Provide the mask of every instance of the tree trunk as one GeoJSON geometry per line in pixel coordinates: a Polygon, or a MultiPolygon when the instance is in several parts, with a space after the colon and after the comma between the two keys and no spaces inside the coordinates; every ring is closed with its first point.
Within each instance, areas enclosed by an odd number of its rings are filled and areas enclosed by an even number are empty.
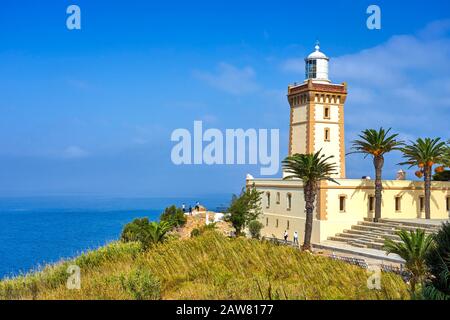
{"type": "Polygon", "coordinates": [[[411,294],[414,299],[415,299],[416,289],[416,280],[414,277],[410,279],[411,294]]]}
{"type": "Polygon", "coordinates": [[[302,248],[304,250],[311,250],[311,240],[313,225],[313,217],[314,207],[316,197],[317,189],[316,184],[312,182],[308,182],[304,187],[304,194],[306,214],[305,229],[305,235],[304,242],[302,248]]]}
{"type": "Polygon", "coordinates": [[[431,220],[431,204],[430,206],[431,198],[431,179],[432,167],[428,166],[425,166],[424,171],[424,187],[425,195],[424,199],[425,213],[425,218],[429,220],[430,218],[431,220]]]}
{"type": "Polygon", "coordinates": [[[374,158],[375,174],[376,174],[375,181],[375,214],[374,221],[377,222],[381,219],[382,196],[382,189],[383,191],[382,182],[382,170],[384,163],[384,157],[382,156],[376,156],[374,158]]]}

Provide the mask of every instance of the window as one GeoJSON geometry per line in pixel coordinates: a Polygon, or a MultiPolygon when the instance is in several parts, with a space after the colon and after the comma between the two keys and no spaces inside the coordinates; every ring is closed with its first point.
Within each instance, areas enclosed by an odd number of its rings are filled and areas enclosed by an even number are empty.
{"type": "Polygon", "coordinates": [[[267,208],[271,207],[270,206],[270,194],[268,191],[266,194],[267,208]]]}
{"type": "Polygon", "coordinates": [[[329,128],[325,128],[324,131],[324,141],[329,142],[330,140],[330,130],[329,128]]]}
{"type": "Polygon", "coordinates": [[[276,197],[276,203],[279,204],[280,204],[280,192],[277,192],[276,197]]]}
{"type": "Polygon", "coordinates": [[[287,195],[287,210],[291,210],[292,200],[292,196],[289,192],[287,195]]]}
{"type": "Polygon", "coordinates": [[[276,227],[277,229],[279,225],[279,221],[277,218],[276,220],[276,227]]]}
{"type": "Polygon", "coordinates": [[[401,210],[401,198],[402,197],[399,196],[395,197],[395,210],[396,212],[400,212],[401,210]]]}
{"type": "Polygon", "coordinates": [[[450,211],[450,197],[447,197],[446,200],[446,210],[449,211],[450,211]]]}
{"type": "Polygon", "coordinates": [[[372,212],[374,211],[375,197],[371,195],[370,197],[369,195],[369,211],[372,212]]]}
{"type": "Polygon", "coordinates": [[[269,224],[269,218],[266,218],[266,228],[269,224]]]}
{"type": "Polygon", "coordinates": [[[324,108],[324,119],[330,119],[330,107],[326,106],[324,108]]]}
{"type": "Polygon", "coordinates": [[[306,63],[306,79],[311,79],[316,78],[317,65],[317,61],[315,60],[308,60],[306,63]]]}
{"type": "Polygon", "coordinates": [[[287,220],[287,230],[289,230],[290,226],[290,222],[291,221],[287,220]]]}
{"type": "Polygon", "coordinates": [[[423,212],[424,210],[424,196],[420,196],[419,201],[420,212],[423,212]]]}
{"type": "Polygon", "coordinates": [[[345,212],[346,210],[346,196],[344,195],[340,196],[339,197],[339,208],[340,212],[345,212]]]}

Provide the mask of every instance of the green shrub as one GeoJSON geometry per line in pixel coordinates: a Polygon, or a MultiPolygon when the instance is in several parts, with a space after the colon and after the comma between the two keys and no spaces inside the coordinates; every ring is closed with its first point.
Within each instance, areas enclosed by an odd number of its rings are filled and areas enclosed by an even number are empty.
{"type": "Polygon", "coordinates": [[[157,300],[161,299],[161,288],[160,281],[149,271],[142,268],[137,268],[127,275],[121,275],[121,284],[124,290],[130,294],[134,300],[157,300]]]}
{"type": "Polygon", "coordinates": [[[181,227],[185,225],[187,220],[186,216],[182,210],[182,209],[178,208],[174,205],[171,206],[166,208],[162,214],[160,216],[160,221],[165,221],[171,224],[172,226],[177,227],[181,227]]]}
{"type": "Polygon", "coordinates": [[[121,235],[121,240],[124,242],[141,242],[141,244],[144,240],[145,235],[146,231],[148,228],[150,223],[148,218],[138,218],[136,219],[135,219],[131,222],[125,225],[121,235]]]}
{"type": "Polygon", "coordinates": [[[198,228],[194,228],[191,232],[191,237],[194,237],[202,235],[206,232],[209,231],[213,231],[217,229],[216,223],[211,223],[207,225],[204,225],[198,228]]]}
{"type": "Polygon", "coordinates": [[[450,227],[450,223],[446,223],[436,235],[434,244],[426,257],[426,263],[432,276],[431,282],[427,283],[423,291],[423,294],[426,299],[433,300],[450,300],[450,227]]]}
{"type": "Polygon", "coordinates": [[[237,236],[241,235],[242,230],[247,227],[250,222],[257,219],[262,212],[261,205],[261,196],[262,192],[258,191],[254,184],[252,187],[244,188],[239,196],[233,195],[230,206],[228,209],[227,215],[225,217],[225,221],[230,222],[235,229],[237,236]]]}
{"type": "Polygon", "coordinates": [[[255,239],[259,239],[261,235],[261,231],[263,227],[264,227],[262,223],[256,220],[254,220],[250,222],[248,226],[251,237],[255,239]]]}
{"type": "Polygon", "coordinates": [[[156,243],[163,242],[166,240],[167,233],[171,230],[173,226],[169,222],[165,221],[157,222],[150,222],[147,218],[136,219],[132,222],[126,225],[122,231],[121,240],[124,242],[140,242],[145,250],[151,245],[156,243]]]}
{"type": "Polygon", "coordinates": [[[199,229],[198,228],[194,228],[191,232],[190,236],[192,237],[196,237],[201,235],[201,233],[199,229]]]}
{"type": "Polygon", "coordinates": [[[439,172],[433,175],[433,181],[450,181],[450,170],[446,170],[442,172],[439,172]]]}

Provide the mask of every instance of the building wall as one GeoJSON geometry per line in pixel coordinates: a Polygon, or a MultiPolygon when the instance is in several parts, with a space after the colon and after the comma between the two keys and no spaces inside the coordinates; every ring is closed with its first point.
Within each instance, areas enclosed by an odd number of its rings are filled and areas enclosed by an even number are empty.
{"type": "MultiPolygon", "coordinates": [[[[374,181],[355,179],[338,179],[339,185],[329,182],[323,182],[319,191],[314,214],[314,220],[312,242],[320,242],[350,227],[367,218],[373,218],[374,212],[369,210],[369,197],[374,195],[374,181]],[[340,197],[345,197],[344,210],[340,210],[340,197]]],[[[290,238],[296,230],[303,241],[305,219],[304,200],[302,185],[301,181],[265,180],[247,180],[247,185],[255,184],[259,191],[263,191],[262,200],[263,215],[261,217],[261,221],[265,227],[262,231],[263,236],[282,238],[289,220],[289,231],[290,238]],[[289,211],[286,204],[287,193],[291,195],[292,206],[289,211]],[[267,194],[271,194],[270,206],[267,201],[267,194]],[[280,193],[280,203],[277,203],[277,193],[280,193]]],[[[420,210],[420,198],[423,194],[423,182],[390,180],[383,182],[382,218],[399,219],[409,219],[424,218],[424,212],[420,210]],[[401,197],[399,210],[397,211],[395,205],[395,197],[401,197]]],[[[449,212],[447,206],[447,198],[450,198],[450,182],[432,182],[431,219],[449,219],[449,212]]]]}
{"type": "Polygon", "coordinates": [[[292,154],[298,153],[303,154],[307,153],[307,123],[304,121],[307,117],[307,112],[308,106],[305,104],[300,104],[299,98],[297,103],[292,108],[291,112],[292,112],[291,126],[292,134],[292,154]]]}
{"type": "MultiPolygon", "coordinates": [[[[246,185],[251,185],[254,183],[258,190],[263,192],[261,205],[263,213],[260,217],[260,221],[264,226],[262,233],[263,236],[270,237],[282,238],[286,229],[287,230],[291,241],[295,231],[297,231],[301,240],[304,234],[305,218],[305,205],[303,189],[303,185],[300,180],[258,179],[256,180],[248,180],[246,185]],[[288,208],[288,195],[291,195],[291,209],[288,208]],[[270,194],[270,206],[268,202],[267,194],[270,194]],[[277,203],[277,194],[280,194],[280,201],[277,203]]],[[[314,230],[320,230],[320,221],[314,220],[314,230]]],[[[317,235],[313,235],[313,241],[319,241],[318,232],[317,235]]],[[[316,209],[315,215],[318,213],[316,209]]]]}
{"type": "Polygon", "coordinates": [[[337,166],[334,178],[345,178],[346,174],[345,169],[345,148],[344,125],[344,106],[346,95],[346,85],[336,85],[330,84],[319,87],[317,83],[309,81],[307,83],[296,87],[288,87],[288,94],[291,109],[290,120],[290,129],[289,152],[290,155],[298,153],[302,154],[313,153],[320,150],[327,156],[333,155],[337,166]],[[326,129],[329,135],[329,139],[325,139],[326,133],[326,129]],[[325,109],[329,110],[329,116],[326,115],[325,109]]]}

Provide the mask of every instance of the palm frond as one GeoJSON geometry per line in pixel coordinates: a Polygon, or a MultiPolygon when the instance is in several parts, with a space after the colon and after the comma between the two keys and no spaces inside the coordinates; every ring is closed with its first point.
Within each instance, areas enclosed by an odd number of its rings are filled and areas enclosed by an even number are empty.
{"type": "Polygon", "coordinates": [[[400,150],[404,143],[397,139],[398,134],[390,134],[391,128],[387,130],[380,128],[379,130],[371,129],[365,129],[362,133],[358,135],[360,139],[352,141],[352,151],[347,154],[356,154],[354,153],[364,154],[366,158],[368,155],[377,156],[382,156],[387,153],[396,150],[400,150]]]}
{"type": "Polygon", "coordinates": [[[445,164],[448,162],[447,155],[448,149],[447,143],[439,138],[433,138],[435,139],[427,138],[423,139],[419,138],[415,141],[411,141],[401,149],[405,161],[399,163],[399,165],[409,165],[409,168],[423,164],[424,165],[428,165],[429,163],[436,164],[445,164]]]}
{"type": "Polygon", "coordinates": [[[284,170],[288,175],[284,177],[284,180],[293,179],[301,179],[305,184],[309,182],[315,183],[322,180],[332,181],[330,182],[339,183],[330,176],[337,174],[337,164],[331,161],[335,156],[326,156],[319,151],[314,154],[295,154],[286,158],[282,162],[284,170]]]}

